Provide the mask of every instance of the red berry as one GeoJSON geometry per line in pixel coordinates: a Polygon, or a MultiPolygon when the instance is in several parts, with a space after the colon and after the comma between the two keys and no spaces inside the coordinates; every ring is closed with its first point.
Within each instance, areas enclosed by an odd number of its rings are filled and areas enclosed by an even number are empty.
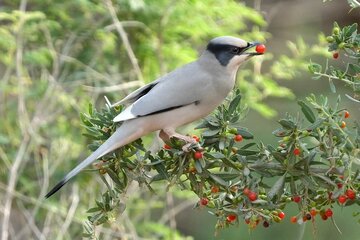
{"type": "Polygon", "coordinates": [[[333,216],[333,212],[330,208],[325,211],[325,216],[328,217],[332,217],[333,216]]]}
{"type": "Polygon", "coordinates": [[[347,189],[345,195],[346,193],[346,195],[349,199],[354,200],[356,197],[356,192],[351,189],[347,189]]]}
{"type": "Polygon", "coordinates": [[[168,150],[171,149],[171,146],[170,146],[166,144],[165,143],[163,147],[165,147],[163,148],[168,150]]]}
{"type": "Polygon", "coordinates": [[[254,192],[250,191],[248,195],[247,195],[250,201],[255,201],[257,198],[257,194],[254,192]]]}
{"type": "Polygon", "coordinates": [[[293,151],[293,154],[296,156],[300,155],[301,152],[299,148],[295,148],[293,151]]]}
{"type": "Polygon", "coordinates": [[[258,45],[257,45],[255,49],[257,53],[262,53],[260,54],[265,53],[266,49],[266,48],[264,44],[260,44],[258,45]]]}
{"type": "Polygon", "coordinates": [[[296,223],[297,221],[297,217],[296,216],[292,216],[290,219],[291,224],[292,223],[296,223]]]}
{"type": "Polygon", "coordinates": [[[341,183],[337,183],[337,186],[340,190],[343,186],[343,184],[341,183]]]}
{"type": "Polygon", "coordinates": [[[200,142],[200,138],[195,135],[193,135],[192,138],[195,139],[196,142],[200,142]]]}
{"type": "Polygon", "coordinates": [[[339,53],[338,52],[334,52],[333,54],[333,58],[336,59],[339,57],[339,53]]]}
{"type": "Polygon", "coordinates": [[[241,142],[243,139],[242,135],[238,134],[234,136],[234,140],[237,142],[241,142]]]}
{"type": "Polygon", "coordinates": [[[301,197],[299,196],[293,196],[292,199],[295,203],[299,203],[301,201],[301,197]]]}
{"type": "Polygon", "coordinates": [[[345,195],[340,195],[338,198],[339,205],[340,204],[344,204],[346,202],[347,198],[347,196],[345,195]]]}
{"type": "Polygon", "coordinates": [[[311,217],[312,216],[316,216],[318,212],[317,210],[313,208],[313,209],[310,210],[311,217]]]}
{"type": "Polygon", "coordinates": [[[219,191],[219,187],[215,185],[216,186],[212,186],[211,188],[211,192],[214,193],[218,193],[219,191]]]}
{"type": "Polygon", "coordinates": [[[280,219],[284,219],[285,217],[285,213],[284,212],[280,212],[279,211],[278,216],[280,219]]]}
{"type": "Polygon", "coordinates": [[[248,196],[250,192],[251,192],[249,188],[245,187],[243,191],[243,194],[247,196],[248,196]]]}
{"type": "Polygon", "coordinates": [[[346,126],[346,122],[344,121],[342,121],[340,125],[341,128],[345,128],[346,126]]]}
{"type": "Polygon", "coordinates": [[[264,221],[263,224],[264,227],[267,228],[268,228],[270,224],[266,221],[264,221]]]}
{"type": "Polygon", "coordinates": [[[197,160],[202,158],[203,157],[203,153],[199,151],[196,151],[194,154],[194,158],[197,160]]]}
{"type": "Polygon", "coordinates": [[[321,214],[321,218],[325,221],[329,218],[324,214],[322,216],[321,214]]]}
{"type": "Polygon", "coordinates": [[[232,222],[233,222],[237,219],[237,215],[235,214],[229,214],[226,218],[227,221],[231,223],[232,222]]]}
{"type": "Polygon", "coordinates": [[[344,116],[344,118],[349,118],[350,117],[350,113],[347,111],[345,111],[344,116]]]}
{"type": "Polygon", "coordinates": [[[208,204],[209,200],[208,199],[204,197],[205,198],[201,198],[200,201],[200,205],[205,206],[208,204]]]}

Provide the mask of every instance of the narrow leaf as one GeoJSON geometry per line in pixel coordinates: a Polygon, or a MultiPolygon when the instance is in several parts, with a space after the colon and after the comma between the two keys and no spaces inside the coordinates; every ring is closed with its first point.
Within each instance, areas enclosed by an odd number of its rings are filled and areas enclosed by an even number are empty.
{"type": "Polygon", "coordinates": [[[269,191],[267,195],[270,200],[272,200],[276,194],[277,195],[280,196],[282,194],[285,181],[286,173],[278,179],[269,191]]]}
{"type": "Polygon", "coordinates": [[[314,123],[316,119],[315,115],[310,107],[303,101],[298,101],[298,103],[301,107],[301,109],[303,113],[306,118],[310,123],[314,123]]]}

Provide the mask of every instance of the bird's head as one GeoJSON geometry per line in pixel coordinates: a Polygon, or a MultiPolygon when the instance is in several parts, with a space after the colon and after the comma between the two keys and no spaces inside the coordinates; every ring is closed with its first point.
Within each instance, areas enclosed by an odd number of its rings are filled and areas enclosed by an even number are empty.
{"type": "Polygon", "coordinates": [[[212,39],[207,46],[206,51],[214,55],[217,60],[221,65],[225,67],[230,71],[237,70],[240,65],[247,60],[252,57],[257,55],[261,55],[264,53],[259,53],[254,50],[250,50],[254,47],[260,44],[259,42],[248,42],[244,40],[237,38],[229,36],[223,36],[212,39]]]}

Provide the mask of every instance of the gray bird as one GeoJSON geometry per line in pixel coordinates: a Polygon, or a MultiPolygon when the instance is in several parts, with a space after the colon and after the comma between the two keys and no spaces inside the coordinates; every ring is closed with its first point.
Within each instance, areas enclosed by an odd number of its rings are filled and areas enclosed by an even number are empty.
{"type": "Polygon", "coordinates": [[[255,42],[247,42],[238,38],[227,36],[223,36],[212,39],[208,44],[206,49],[197,60],[181,67],[138,89],[130,94],[122,100],[114,104],[114,106],[121,104],[130,104],[127,108],[114,118],[113,122],[122,122],[113,135],[108,139],[94,152],[65,176],[46,196],[46,199],[56,192],[73,177],[86,167],[99,158],[149,133],[160,130],[159,136],[164,140],[174,137],[182,140],[189,144],[194,143],[194,139],[190,137],[181,135],[175,132],[176,128],[202,118],[206,116],[219,106],[234,86],[237,72],[240,65],[253,56],[263,54],[261,53],[247,51],[261,43],[255,42]]]}

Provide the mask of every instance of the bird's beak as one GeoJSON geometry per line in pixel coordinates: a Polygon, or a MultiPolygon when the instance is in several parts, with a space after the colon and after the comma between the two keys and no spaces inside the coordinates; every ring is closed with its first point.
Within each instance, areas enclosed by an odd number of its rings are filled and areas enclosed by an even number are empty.
{"type": "Polygon", "coordinates": [[[257,47],[255,46],[262,44],[259,42],[255,41],[253,42],[248,42],[248,46],[244,49],[243,54],[246,54],[250,56],[263,55],[263,53],[255,52],[257,51],[251,52],[246,51],[254,47],[257,47]]]}

